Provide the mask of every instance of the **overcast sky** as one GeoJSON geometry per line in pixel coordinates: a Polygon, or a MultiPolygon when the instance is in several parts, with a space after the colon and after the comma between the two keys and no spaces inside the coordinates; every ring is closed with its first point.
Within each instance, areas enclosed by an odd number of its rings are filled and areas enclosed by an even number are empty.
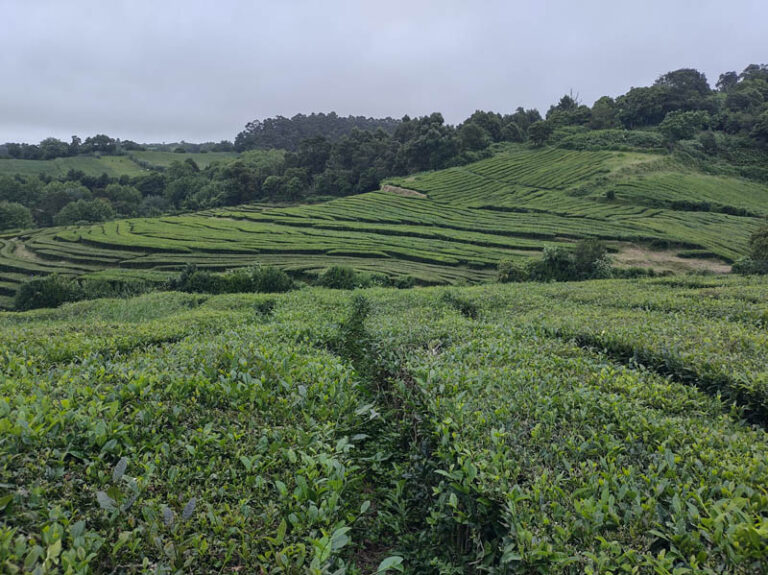
{"type": "Polygon", "coordinates": [[[83,136],[101,133],[142,142],[232,140],[248,120],[313,111],[372,116],[414,116],[440,110],[451,124],[459,122],[477,109],[511,112],[518,106],[538,108],[542,111],[571,89],[586,105],[603,95],[617,96],[632,86],[650,85],[661,73],[683,67],[697,67],[714,84],[721,72],[768,61],[768,0],[473,0],[357,0],[272,0],[0,0],[0,141],[37,141],[50,135],[68,140],[73,133],[83,136]]]}

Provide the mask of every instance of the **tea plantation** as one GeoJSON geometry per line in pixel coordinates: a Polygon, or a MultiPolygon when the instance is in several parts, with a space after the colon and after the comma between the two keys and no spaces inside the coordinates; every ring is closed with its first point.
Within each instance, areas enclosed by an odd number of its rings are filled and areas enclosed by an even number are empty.
{"type": "MultiPolygon", "coordinates": [[[[160,292],[126,300],[96,300],[28,313],[0,313],[0,564],[7,573],[652,573],[764,573],[768,568],[768,290],[764,279],[689,276],[648,280],[342,291],[308,288],[286,294],[201,295],[160,292]]],[[[309,209],[279,211],[287,220],[309,209]]],[[[200,236],[218,233],[200,225],[200,236]]],[[[229,220],[208,218],[212,226],[229,220]]]]}
{"type": "Polygon", "coordinates": [[[313,277],[329,266],[339,264],[396,277],[411,276],[419,285],[475,283],[494,277],[496,265],[502,258],[523,261],[539,255],[544,248],[569,243],[584,237],[598,237],[620,254],[626,249],[662,250],[665,259],[690,262],[688,269],[722,267],[746,254],[748,238],[768,214],[768,189],[745,179],[704,174],[675,162],[671,157],[650,153],[605,151],[575,151],[552,148],[534,150],[509,144],[492,157],[469,165],[389,181],[379,191],[313,204],[293,206],[253,205],[159,218],[120,220],[94,225],[51,228],[0,236],[0,304],[8,307],[19,284],[32,275],[50,274],[79,275],[105,270],[121,270],[127,277],[139,270],[170,272],[192,262],[203,268],[224,269],[260,263],[279,266],[295,276],[313,277]]]}

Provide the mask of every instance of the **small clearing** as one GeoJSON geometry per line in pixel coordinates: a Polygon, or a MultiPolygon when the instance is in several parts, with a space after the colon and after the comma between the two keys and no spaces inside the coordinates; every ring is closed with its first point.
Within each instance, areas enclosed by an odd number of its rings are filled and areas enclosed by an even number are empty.
{"type": "Polygon", "coordinates": [[[401,196],[410,197],[427,198],[427,195],[424,194],[415,190],[410,189],[386,184],[381,187],[381,191],[386,192],[393,193],[401,196]]]}
{"type": "Polygon", "coordinates": [[[732,270],[730,265],[720,260],[699,258],[683,258],[679,256],[672,250],[654,250],[634,244],[625,244],[618,246],[619,254],[612,254],[613,261],[620,267],[633,267],[652,268],[657,271],[671,271],[677,273],[708,271],[714,273],[728,273],[732,270]]]}
{"type": "Polygon", "coordinates": [[[21,259],[37,262],[44,262],[41,258],[34,253],[27,249],[26,245],[22,241],[15,237],[12,241],[14,244],[14,249],[13,254],[21,259]]]}

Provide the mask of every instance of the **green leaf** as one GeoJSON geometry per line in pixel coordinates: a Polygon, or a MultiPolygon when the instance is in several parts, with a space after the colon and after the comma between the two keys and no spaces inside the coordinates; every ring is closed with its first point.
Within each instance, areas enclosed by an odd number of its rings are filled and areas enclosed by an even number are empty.
{"type": "Polygon", "coordinates": [[[284,518],[280,524],[277,531],[277,535],[275,539],[276,545],[281,545],[283,542],[286,534],[287,528],[287,524],[284,518]]]}
{"type": "Polygon", "coordinates": [[[62,548],[62,543],[61,539],[58,539],[48,546],[47,552],[47,556],[46,561],[51,560],[56,560],[61,552],[62,548]]]}
{"type": "Polygon", "coordinates": [[[124,501],[120,508],[121,511],[127,511],[134,504],[138,497],[138,492],[133,492],[129,498],[124,501]]]}
{"type": "Polygon", "coordinates": [[[376,574],[384,573],[388,570],[393,569],[400,572],[403,572],[402,562],[403,564],[403,558],[399,556],[392,556],[385,558],[379,565],[376,574]]]}
{"type": "Polygon", "coordinates": [[[121,479],[125,472],[127,467],[128,461],[127,457],[122,457],[115,466],[113,470],[113,481],[117,482],[121,479]]]}
{"type": "Polygon", "coordinates": [[[81,536],[84,534],[86,525],[84,520],[80,520],[73,524],[70,529],[70,533],[73,539],[81,536]]]}
{"type": "Polygon", "coordinates": [[[98,491],[96,495],[97,501],[102,510],[109,511],[113,511],[116,509],[116,505],[114,499],[113,499],[103,491],[98,491]]]}
{"type": "Polygon", "coordinates": [[[162,511],[163,520],[166,526],[171,526],[174,521],[174,512],[167,506],[163,506],[162,511]]]}
{"type": "Polygon", "coordinates": [[[185,506],[182,512],[182,519],[186,521],[191,518],[194,512],[196,505],[196,497],[192,497],[185,506]]]}
{"type": "Polygon", "coordinates": [[[340,550],[350,542],[350,538],[346,534],[350,531],[351,527],[344,527],[338,529],[333,532],[331,539],[331,550],[336,551],[340,550]]]}
{"type": "Polygon", "coordinates": [[[8,494],[0,499],[0,511],[3,511],[13,499],[13,494],[8,494]]]}

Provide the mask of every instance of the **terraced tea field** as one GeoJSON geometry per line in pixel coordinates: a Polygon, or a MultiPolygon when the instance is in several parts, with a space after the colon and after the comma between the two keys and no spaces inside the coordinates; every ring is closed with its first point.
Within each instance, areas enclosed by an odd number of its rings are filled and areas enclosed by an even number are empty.
{"type": "MultiPolygon", "coordinates": [[[[299,275],[313,275],[333,264],[345,264],[363,271],[378,271],[394,276],[412,275],[421,284],[480,282],[493,277],[496,264],[503,258],[524,260],[539,255],[542,249],[588,237],[599,237],[618,251],[632,250],[634,260],[651,248],[666,248],[668,269],[719,269],[747,252],[749,235],[768,214],[768,189],[745,180],[704,175],[673,164],[670,159],[659,155],[615,152],[584,152],[553,149],[533,150],[512,147],[499,155],[470,165],[390,181],[379,191],[317,204],[290,207],[246,206],[172,217],[126,220],[97,225],[42,230],[0,240],[0,295],[10,297],[21,279],[31,274],[54,272],[81,274],[105,269],[170,271],[191,262],[214,270],[261,263],[276,265],[299,275]],[[688,259],[674,258],[681,251],[688,259]]],[[[664,269],[665,254],[655,254],[647,259],[664,269]]]]}
{"type": "Polygon", "coordinates": [[[0,564],[6,572],[87,573],[201,572],[310,573],[554,573],[765,573],[768,567],[768,285],[764,280],[720,276],[551,284],[497,285],[347,292],[309,288],[287,294],[207,296],[173,293],[152,294],[129,300],[99,300],[22,313],[0,313],[0,564]]]}

